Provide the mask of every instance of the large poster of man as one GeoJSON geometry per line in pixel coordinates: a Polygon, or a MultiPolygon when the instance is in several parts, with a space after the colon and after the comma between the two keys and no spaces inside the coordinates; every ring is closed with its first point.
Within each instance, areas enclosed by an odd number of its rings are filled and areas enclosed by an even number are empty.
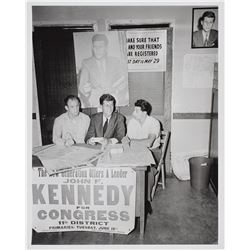
{"type": "Polygon", "coordinates": [[[78,32],[74,33],[74,42],[76,66],[78,83],[78,93],[83,107],[99,107],[99,99],[102,94],[108,93],[114,96],[117,101],[117,106],[124,106],[129,104],[128,83],[127,57],[126,52],[126,41],[125,32],[110,31],[108,32],[78,32]]]}

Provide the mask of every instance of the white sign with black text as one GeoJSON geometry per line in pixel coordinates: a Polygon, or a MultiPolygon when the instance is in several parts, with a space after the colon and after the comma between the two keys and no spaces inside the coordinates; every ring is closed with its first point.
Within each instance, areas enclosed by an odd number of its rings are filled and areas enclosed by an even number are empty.
{"type": "Polygon", "coordinates": [[[148,31],[126,31],[127,43],[127,49],[128,67],[128,71],[131,72],[136,71],[134,72],[156,71],[154,72],[162,71],[166,71],[166,49],[167,35],[166,30],[152,30],[148,31]]]}
{"type": "Polygon", "coordinates": [[[90,167],[62,173],[50,177],[43,168],[33,169],[32,188],[33,205],[32,210],[33,215],[32,217],[33,229],[38,232],[78,231],[86,231],[105,232],[127,234],[133,230],[135,225],[135,207],[136,185],[136,173],[132,168],[125,167],[101,168],[94,167],[90,167]]]}

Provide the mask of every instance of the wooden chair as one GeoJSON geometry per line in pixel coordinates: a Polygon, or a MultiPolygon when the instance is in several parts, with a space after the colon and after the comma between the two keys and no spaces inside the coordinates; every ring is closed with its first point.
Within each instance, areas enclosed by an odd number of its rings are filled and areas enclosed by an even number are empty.
{"type": "Polygon", "coordinates": [[[155,176],[155,181],[154,185],[152,189],[151,195],[152,201],[158,184],[162,185],[162,187],[164,190],[166,185],[165,182],[165,158],[167,150],[169,143],[170,136],[170,132],[161,131],[161,139],[160,143],[161,145],[161,156],[159,162],[157,166],[157,173],[155,176]],[[159,181],[159,177],[161,174],[161,181],[159,181]]]}

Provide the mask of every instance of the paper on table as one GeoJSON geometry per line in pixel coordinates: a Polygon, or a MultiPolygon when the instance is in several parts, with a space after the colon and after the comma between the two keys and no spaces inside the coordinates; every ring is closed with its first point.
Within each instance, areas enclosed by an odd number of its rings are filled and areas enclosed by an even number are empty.
{"type": "Polygon", "coordinates": [[[37,153],[38,153],[47,149],[47,148],[55,146],[55,144],[47,144],[49,145],[39,146],[32,148],[32,155],[37,155],[37,153]]]}
{"type": "Polygon", "coordinates": [[[110,150],[108,150],[104,153],[102,157],[100,157],[98,161],[97,166],[105,167],[126,166],[134,167],[139,166],[148,166],[155,163],[154,159],[149,149],[148,149],[141,146],[139,147],[130,147],[122,153],[120,154],[110,154],[110,150]]]}
{"type": "Polygon", "coordinates": [[[56,173],[63,172],[77,168],[85,166],[91,166],[93,161],[97,160],[103,153],[100,149],[85,147],[74,146],[70,147],[61,147],[55,145],[37,153],[36,155],[38,156],[49,175],[56,174],[56,173]]]}

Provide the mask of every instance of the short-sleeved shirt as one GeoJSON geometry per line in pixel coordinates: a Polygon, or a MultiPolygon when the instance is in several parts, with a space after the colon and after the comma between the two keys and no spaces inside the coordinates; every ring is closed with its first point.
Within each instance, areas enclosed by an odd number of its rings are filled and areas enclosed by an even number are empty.
{"type": "Polygon", "coordinates": [[[89,126],[90,122],[90,118],[86,115],[80,112],[78,116],[72,120],[69,116],[67,112],[66,112],[55,119],[54,125],[53,128],[53,141],[55,144],[58,139],[67,139],[71,138],[77,143],[85,143],[85,137],[87,133],[89,126]]]}
{"type": "Polygon", "coordinates": [[[150,134],[154,134],[156,137],[156,138],[151,148],[155,148],[159,147],[160,143],[160,124],[158,120],[153,117],[149,116],[147,116],[145,122],[141,125],[138,120],[134,119],[136,118],[131,118],[128,123],[127,132],[127,136],[131,139],[147,139],[150,134]]]}

